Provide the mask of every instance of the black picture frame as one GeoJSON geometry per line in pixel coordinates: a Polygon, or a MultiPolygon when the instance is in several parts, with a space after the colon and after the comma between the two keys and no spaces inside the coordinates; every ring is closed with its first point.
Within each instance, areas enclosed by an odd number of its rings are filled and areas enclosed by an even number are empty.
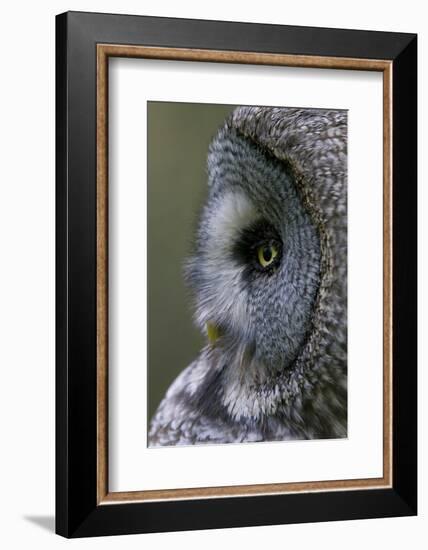
{"type": "Polygon", "coordinates": [[[417,297],[416,293],[417,215],[417,35],[410,34],[209,21],[73,12],[57,15],[56,25],[56,533],[66,537],[76,537],[340,520],[415,515],[417,511],[417,297]],[[235,497],[99,504],[97,498],[97,315],[96,285],[97,263],[96,249],[97,97],[97,43],[159,47],[250,52],[391,61],[392,65],[392,304],[392,398],[393,402],[392,445],[392,486],[388,488],[328,491],[235,497]]]}

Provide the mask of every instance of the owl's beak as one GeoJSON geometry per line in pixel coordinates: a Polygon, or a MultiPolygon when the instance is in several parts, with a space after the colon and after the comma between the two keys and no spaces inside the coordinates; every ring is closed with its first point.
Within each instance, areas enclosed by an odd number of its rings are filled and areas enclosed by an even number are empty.
{"type": "Polygon", "coordinates": [[[210,322],[207,322],[206,325],[207,334],[210,344],[214,345],[216,341],[217,341],[221,334],[221,332],[218,326],[210,322]]]}

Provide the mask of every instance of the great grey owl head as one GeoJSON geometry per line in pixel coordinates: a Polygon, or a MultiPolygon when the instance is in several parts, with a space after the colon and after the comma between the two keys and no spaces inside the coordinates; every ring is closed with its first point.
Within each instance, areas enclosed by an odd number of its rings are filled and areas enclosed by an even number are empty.
{"type": "MultiPolygon", "coordinates": [[[[343,434],[346,411],[346,294],[347,112],[310,109],[240,107],[233,112],[211,144],[208,156],[208,196],[201,215],[193,254],[186,264],[186,277],[194,296],[196,322],[212,342],[205,349],[207,358],[219,369],[221,364],[228,365],[228,377],[232,385],[242,384],[247,372],[253,384],[268,382],[270,389],[278,378],[285,391],[285,402],[293,403],[298,423],[315,423],[318,434],[324,430],[343,434]]],[[[234,403],[238,390],[232,392],[231,397],[223,387],[223,402],[236,417],[245,415],[245,406],[234,403]]]]}
{"type": "Polygon", "coordinates": [[[320,242],[317,228],[298,194],[293,174],[288,167],[269,152],[241,135],[234,128],[224,128],[211,145],[208,158],[209,182],[209,195],[200,220],[194,256],[189,260],[187,272],[188,279],[195,293],[197,323],[209,333],[216,346],[222,348],[237,359],[258,363],[260,370],[277,370],[289,367],[301,349],[309,331],[320,275],[320,242]]]}
{"type": "Polygon", "coordinates": [[[259,441],[304,438],[345,437],[347,429],[347,112],[339,110],[256,107],[238,107],[232,113],[211,143],[208,155],[208,195],[200,217],[193,254],[186,262],[185,276],[194,298],[195,320],[209,340],[198,357],[172,384],[153,419],[149,438],[152,445],[187,444],[201,442],[259,441]]]}

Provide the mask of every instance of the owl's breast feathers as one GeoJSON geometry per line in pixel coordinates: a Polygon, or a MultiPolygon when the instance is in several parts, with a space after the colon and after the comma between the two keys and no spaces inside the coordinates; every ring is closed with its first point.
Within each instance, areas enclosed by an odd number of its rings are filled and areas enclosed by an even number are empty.
{"type": "Polygon", "coordinates": [[[321,251],[319,288],[313,309],[310,333],[291,368],[267,377],[251,376],[247,382],[242,371],[235,377],[221,364],[209,363],[204,349],[198,359],[182,372],[169,389],[152,420],[149,435],[149,446],[158,446],[203,443],[218,443],[299,438],[345,437],[347,430],[347,111],[334,110],[252,107],[238,107],[226,122],[223,132],[234,131],[282,161],[293,174],[296,187],[302,202],[318,231],[321,251]]]}

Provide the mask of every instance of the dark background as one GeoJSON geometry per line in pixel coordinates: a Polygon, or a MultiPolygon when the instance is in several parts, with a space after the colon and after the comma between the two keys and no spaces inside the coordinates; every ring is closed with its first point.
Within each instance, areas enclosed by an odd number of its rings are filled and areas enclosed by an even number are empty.
{"type": "Polygon", "coordinates": [[[191,301],[183,280],[183,261],[191,251],[192,239],[197,226],[199,212],[205,198],[207,189],[206,160],[209,143],[234,106],[203,104],[148,102],[148,177],[147,181],[148,205],[148,416],[150,420],[170,384],[180,372],[194,360],[204,343],[204,338],[193,323],[191,301]]]}

